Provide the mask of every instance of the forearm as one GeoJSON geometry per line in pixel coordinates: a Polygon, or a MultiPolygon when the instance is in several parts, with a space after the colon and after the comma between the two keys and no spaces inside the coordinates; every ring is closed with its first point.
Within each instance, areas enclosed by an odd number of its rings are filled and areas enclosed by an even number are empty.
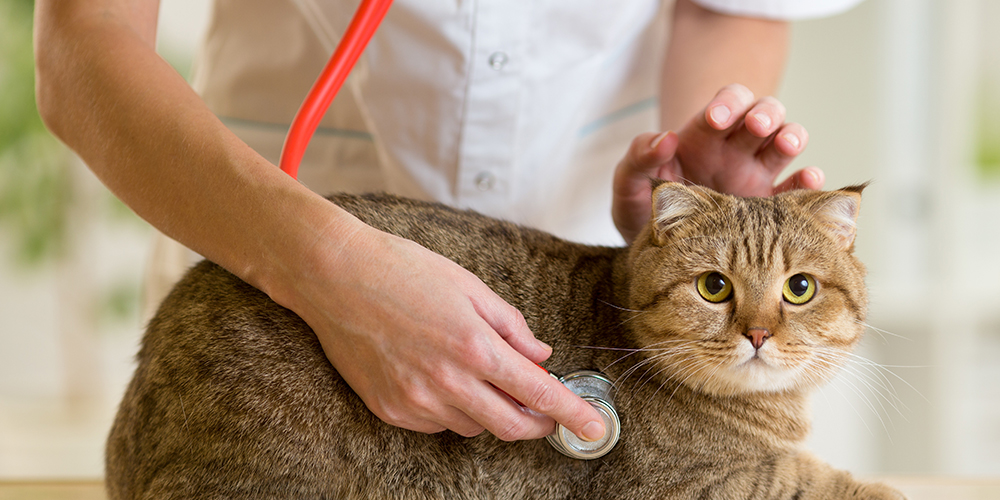
{"type": "Polygon", "coordinates": [[[155,16],[150,26],[147,14],[116,6],[101,9],[84,7],[74,10],[58,3],[38,1],[36,17],[36,48],[39,109],[51,130],[79,154],[100,179],[133,210],[156,227],[265,291],[277,286],[276,275],[286,270],[274,268],[288,257],[274,254],[294,244],[340,225],[351,228],[353,219],[312,193],[267,162],[225,128],[184,81],[153,49],[155,16]]]}
{"type": "Polygon", "coordinates": [[[789,29],[785,22],[729,16],[709,11],[686,0],[676,0],[669,45],[665,56],[661,86],[661,130],[678,130],[689,120],[724,86],[733,83],[741,83],[760,97],[774,94],[778,88],[787,56],[789,29]]]}

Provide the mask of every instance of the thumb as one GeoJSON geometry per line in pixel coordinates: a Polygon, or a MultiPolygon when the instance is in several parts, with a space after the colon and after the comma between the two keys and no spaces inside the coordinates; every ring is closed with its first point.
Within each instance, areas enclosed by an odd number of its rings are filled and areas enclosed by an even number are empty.
{"type": "Polygon", "coordinates": [[[681,180],[671,178],[670,173],[665,167],[674,159],[678,143],[678,135],[672,131],[660,133],[651,133],[640,134],[632,142],[626,155],[616,168],[614,180],[614,192],[616,196],[629,198],[645,192],[648,188],[650,178],[655,177],[663,178],[674,181],[681,180]]]}

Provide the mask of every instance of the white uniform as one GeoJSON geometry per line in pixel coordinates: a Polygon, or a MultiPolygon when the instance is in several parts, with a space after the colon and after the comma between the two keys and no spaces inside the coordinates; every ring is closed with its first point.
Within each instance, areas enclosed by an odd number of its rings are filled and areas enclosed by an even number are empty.
{"type": "MultiPolygon", "coordinates": [[[[318,193],[386,191],[421,199],[436,200],[537,227],[566,238],[589,243],[620,244],[610,214],[612,173],[634,135],[657,129],[659,75],[672,3],[658,0],[396,0],[311,142],[299,171],[299,180],[318,193]]],[[[194,86],[210,107],[237,135],[276,165],[290,121],[353,16],[359,0],[216,0],[211,25],[198,61],[194,86]]],[[[709,8],[732,14],[787,19],[827,15],[849,8],[861,0],[695,0],[709,8]]]]}

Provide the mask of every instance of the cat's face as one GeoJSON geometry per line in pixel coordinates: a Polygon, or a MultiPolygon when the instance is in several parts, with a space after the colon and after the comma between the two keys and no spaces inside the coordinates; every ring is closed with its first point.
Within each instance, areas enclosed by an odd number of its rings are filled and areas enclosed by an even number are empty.
{"type": "Polygon", "coordinates": [[[706,393],[724,395],[782,391],[811,387],[830,379],[861,338],[867,303],[863,267],[852,254],[861,187],[829,192],[798,191],[769,198],[738,198],[666,182],[654,191],[654,221],[631,249],[630,308],[641,311],[629,322],[654,371],[706,393]]]}

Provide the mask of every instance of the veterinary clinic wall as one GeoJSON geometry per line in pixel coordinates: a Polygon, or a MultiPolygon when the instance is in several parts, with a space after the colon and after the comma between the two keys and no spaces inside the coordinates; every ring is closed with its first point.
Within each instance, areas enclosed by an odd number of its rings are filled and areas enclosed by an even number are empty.
{"type": "Polygon", "coordinates": [[[871,301],[868,338],[859,354],[883,364],[882,369],[860,358],[814,401],[816,419],[812,446],[825,458],[846,468],[855,462],[862,470],[914,474],[1000,475],[1000,362],[1000,212],[997,151],[1000,145],[1000,35],[993,27],[1000,18],[1000,5],[992,1],[870,0],[842,17],[796,24],[791,62],[782,97],[794,120],[803,121],[811,133],[811,143],[798,165],[817,164],[828,170],[828,188],[871,179],[862,207],[857,249],[868,266],[871,301]]]}
{"type": "MultiPolygon", "coordinates": [[[[31,32],[32,0],[0,0],[0,229],[0,480],[35,479],[91,479],[103,476],[103,444],[122,393],[130,377],[141,328],[138,313],[139,285],[148,252],[151,229],[108,193],[84,165],[67,153],[54,139],[42,140],[29,131],[6,141],[5,118],[9,117],[8,96],[23,89],[16,101],[32,103],[31,32]],[[38,155],[38,149],[60,153],[38,155]],[[58,168],[47,165],[58,159],[58,168]],[[36,154],[18,154],[27,149],[36,154]]],[[[209,3],[196,0],[168,0],[160,3],[163,22],[158,31],[158,49],[181,72],[188,71],[201,34],[207,25],[209,3]]],[[[24,121],[38,120],[34,110],[24,121]]]]}
{"type": "MultiPolygon", "coordinates": [[[[872,179],[863,204],[857,249],[869,266],[872,303],[869,323],[888,332],[870,331],[859,355],[887,366],[879,368],[860,358],[814,400],[815,425],[810,447],[827,461],[863,474],[921,474],[1000,475],[1000,362],[1000,258],[1000,182],[975,162],[982,81],[989,68],[997,75],[998,35],[985,28],[1000,19],[996,2],[961,0],[868,0],[856,9],[834,18],[796,23],[793,30],[793,48],[781,97],[792,120],[802,122],[811,132],[810,146],[796,166],[819,165],[827,171],[829,188],[872,179]]],[[[82,165],[69,161],[64,173],[71,195],[64,224],[65,251],[29,268],[15,263],[17,229],[0,219],[0,479],[61,478],[97,478],[101,476],[103,439],[132,368],[131,362],[141,330],[134,308],[150,229],[126,215],[82,165]]],[[[185,70],[207,20],[205,1],[167,0],[161,3],[160,51],[185,70]]],[[[0,0],[0,7],[26,1],[0,0]]]]}

